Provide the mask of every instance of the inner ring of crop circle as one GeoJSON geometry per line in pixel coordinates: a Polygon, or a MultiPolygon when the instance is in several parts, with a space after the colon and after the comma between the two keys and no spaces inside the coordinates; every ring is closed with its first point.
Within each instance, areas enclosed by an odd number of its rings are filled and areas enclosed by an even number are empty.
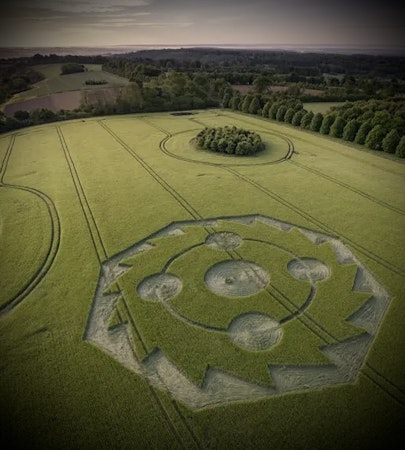
{"type": "Polygon", "coordinates": [[[245,166],[275,164],[286,160],[291,153],[291,148],[289,142],[283,137],[268,131],[258,130],[253,131],[259,134],[266,146],[265,150],[253,156],[245,156],[227,155],[196,148],[192,142],[199,130],[188,130],[177,133],[162,141],[160,146],[161,150],[169,156],[185,161],[214,166],[245,166]]]}

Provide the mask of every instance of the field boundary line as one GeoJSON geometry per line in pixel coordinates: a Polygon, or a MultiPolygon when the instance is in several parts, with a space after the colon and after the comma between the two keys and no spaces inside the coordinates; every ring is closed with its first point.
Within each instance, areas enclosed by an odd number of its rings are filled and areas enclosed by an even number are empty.
{"type": "Polygon", "coordinates": [[[48,273],[54,262],[60,247],[61,231],[61,225],[60,220],[56,206],[52,199],[48,195],[41,191],[28,186],[9,184],[4,182],[4,178],[12,151],[16,140],[16,135],[12,134],[8,147],[0,168],[0,188],[4,188],[21,190],[37,196],[45,205],[51,222],[51,233],[49,246],[42,262],[28,282],[9,300],[0,307],[0,317],[10,312],[19,304],[35,289],[48,273]]]}
{"type": "Polygon", "coordinates": [[[402,215],[405,215],[405,211],[392,205],[388,204],[388,203],[362,191],[346,183],[341,181],[318,170],[307,166],[294,160],[290,160],[290,163],[321,177],[325,179],[349,190],[354,193],[359,195],[374,203],[378,204],[380,206],[402,215]]]}
{"type": "Polygon", "coordinates": [[[56,126],[57,133],[60,141],[61,147],[63,151],[71,176],[85,219],[87,223],[95,250],[100,263],[104,260],[106,260],[108,256],[93,214],[90,208],[83,186],[81,182],[75,165],[72,158],[68,147],[60,126],[56,126]],[[94,233],[98,237],[94,240],[94,233]]]}
{"type": "Polygon", "coordinates": [[[167,192],[190,214],[193,219],[202,219],[202,217],[191,205],[188,201],[171,186],[147,163],[127,144],[114,132],[104,123],[98,120],[99,125],[116,140],[124,150],[130,154],[146,171],[154,180],[160,184],[163,189],[167,192]]]}
{"type": "Polygon", "coordinates": [[[403,406],[405,406],[405,394],[404,390],[391,381],[384,375],[376,369],[369,363],[366,362],[362,368],[360,373],[369,380],[385,392],[392,398],[397,402],[403,406]]]}
{"type": "Polygon", "coordinates": [[[338,232],[334,229],[300,208],[269,189],[234,169],[229,167],[223,167],[238,178],[250,184],[279,203],[295,212],[297,214],[328,233],[336,236],[342,238],[359,252],[383,267],[401,277],[405,278],[405,271],[378,255],[344,235],[338,232]]]}
{"type": "MultiPolygon", "coordinates": [[[[311,222],[320,227],[329,233],[333,233],[338,236],[334,230],[327,226],[317,219],[301,210],[301,209],[293,205],[281,197],[247,177],[241,174],[234,169],[225,168],[236,176],[254,186],[274,199],[292,210],[311,222]]],[[[397,385],[381,374],[369,364],[367,364],[368,369],[364,372],[364,366],[362,367],[361,372],[365,376],[377,386],[381,388],[386,394],[402,405],[405,405],[405,401],[400,398],[403,392],[397,385]],[[377,379],[377,373],[383,381],[377,379]],[[396,394],[392,393],[393,389],[396,394]]],[[[372,258],[363,251],[360,245],[355,243],[349,239],[345,238],[347,240],[359,251],[383,266],[395,273],[402,276],[401,274],[390,268],[385,266],[385,264],[374,257],[372,258]]],[[[329,336],[333,337],[325,328],[324,330],[329,336]]],[[[322,329],[323,327],[316,323],[318,322],[311,320],[322,329]]],[[[314,333],[320,337],[321,337],[318,333],[314,333]]]]}

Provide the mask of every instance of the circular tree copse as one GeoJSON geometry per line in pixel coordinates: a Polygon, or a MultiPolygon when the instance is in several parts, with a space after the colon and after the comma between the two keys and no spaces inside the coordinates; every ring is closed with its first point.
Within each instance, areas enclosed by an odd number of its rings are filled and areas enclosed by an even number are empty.
{"type": "Polygon", "coordinates": [[[264,150],[265,146],[260,137],[257,133],[239,128],[235,127],[223,126],[225,127],[210,128],[206,128],[199,132],[194,140],[197,147],[207,150],[233,155],[253,155],[258,152],[264,150]]]}

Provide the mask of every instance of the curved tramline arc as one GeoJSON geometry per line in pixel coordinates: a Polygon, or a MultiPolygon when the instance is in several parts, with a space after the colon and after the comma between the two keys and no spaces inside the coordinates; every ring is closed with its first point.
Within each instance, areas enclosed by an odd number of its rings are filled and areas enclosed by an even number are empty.
{"type": "Polygon", "coordinates": [[[12,298],[7,300],[0,308],[0,316],[10,312],[28,296],[38,285],[47,274],[51,267],[56,257],[60,246],[61,230],[61,224],[57,209],[53,201],[48,195],[41,191],[27,186],[5,183],[4,178],[15,141],[16,136],[14,133],[12,136],[0,169],[0,188],[9,189],[14,189],[24,191],[37,197],[45,204],[51,224],[50,237],[50,242],[42,262],[37,268],[31,278],[25,284],[12,298]]]}
{"type": "MultiPolygon", "coordinates": [[[[198,164],[212,166],[227,167],[231,166],[240,167],[261,166],[265,166],[279,164],[288,160],[291,158],[294,152],[294,147],[293,142],[289,139],[283,136],[278,136],[282,139],[287,143],[287,150],[284,157],[278,159],[273,161],[255,162],[220,162],[216,163],[209,161],[203,161],[190,158],[178,155],[172,152],[167,148],[167,144],[171,138],[184,133],[189,133],[190,130],[179,132],[174,134],[170,134],[167,132],[160,129],[161,131],[165,132],[166,136],[160,143],[160,148],[162,152],[171,157],[183,161],[198,164]]],[[[269,132],[264,133],[271,135],[276,133],[269,132]]]]}

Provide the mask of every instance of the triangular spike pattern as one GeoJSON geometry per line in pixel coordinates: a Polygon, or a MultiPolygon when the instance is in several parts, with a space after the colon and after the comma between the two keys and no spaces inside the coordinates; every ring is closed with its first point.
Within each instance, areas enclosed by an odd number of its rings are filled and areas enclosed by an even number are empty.
{"type": "Polygon", "coordinates": [[[265,224],[277,229],[281,231],[289,231],[294,227],[292,224],[285,222],[280,221],[269,217],[263,216],[258,216],[257,220],[265,224]]]}
{"type": "Polygon", "coordinates": [[[330,239],[329,242],[335,254],[337,259],[340,264],[352,264],[357,262],[357,261],[353,254],[349,249],[348,247],[343,244],[340,240],[336,239],[330,239]]]}
{"type": "Polygon", "coordinates": [[[389,298],[385,297],[379,297],[373,296],[364,304],[353,314],[346,320],[355,325],[363,328],[371,335],[375,336],[377,332],[389,303],[389,298]]]}
{"type": "Polygon", "coordinates": [[[290,365],[271,365],[269,367],[270,375],[276,387],[277,393],[285,393],[293,391],[298,391],[321,388],[331,384],[338,384],[342,382],[342,378],[338,372],[336,366],[332,365],[310,365],[306,366],[290,365]]]}
{"type": "Polygon", "coordinates": [[[318,245],[322,243],[326,242],[330,240],[330,237],[321,233],[302,228],[301,230],[300,228],[301,233],[310,240],[313,244],[318,245]]]}
{"type": "Polygon", "coordinates": [[[366,356],[368,350],[373,340],[372,336],[367,333],[362,334],[334,344],[327,345],[321,348],[321,350],[337,367],[340,374],[344,376],[345,382],[353,382],[356,378],[366,356]]]}

